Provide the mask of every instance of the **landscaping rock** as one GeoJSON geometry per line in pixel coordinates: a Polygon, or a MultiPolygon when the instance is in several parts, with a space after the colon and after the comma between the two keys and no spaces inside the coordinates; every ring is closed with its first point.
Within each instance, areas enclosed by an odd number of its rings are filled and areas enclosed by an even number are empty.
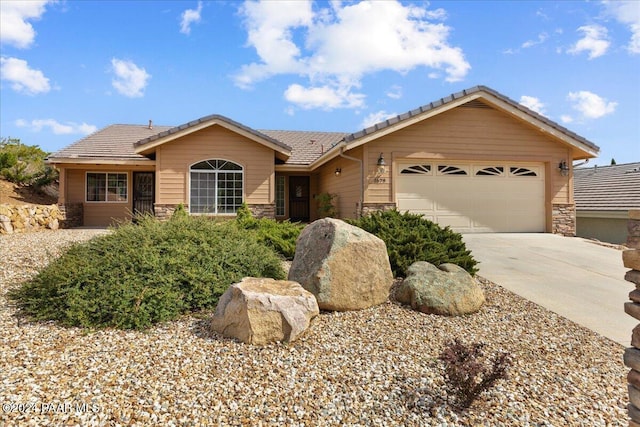
{"type": "Polygon", "coordinates": [[[424,313],[455,316],[477,312],[485,302],[484,292],[471,275],[462,268],[453,264],[443,264],[437,267],[427,262],[421,261],[411,265],[408,270],[408,275],[398,288],[396,295],[397,302],[408,304],[413,308],[424,313]]]}
{"type": "Polygon", "coordinates": [[[359,228],[336,219],[326,218],[314,222],[303,229],[297,241],[295,256],[288,276],[289,280],[297,281],[317,298],[319,309],[337,311],[359,310],[380,304],[388,299],[390,288],[393,282],[393,277],[385,243],[377,237],[359,228]]]}
{"type": "Polygon", "coordinates": [[[232,285],[221,297],[215,311],[211,324],[212,329],[227,337],[235,338],[246,343],[260,345],[280,341],[294,341],[308,328],[312,318],[319,314],[319,309],[315,298],[298,283],[291,281],[280,281],[272,279],[246,277],[241,282],[232,285]]]}

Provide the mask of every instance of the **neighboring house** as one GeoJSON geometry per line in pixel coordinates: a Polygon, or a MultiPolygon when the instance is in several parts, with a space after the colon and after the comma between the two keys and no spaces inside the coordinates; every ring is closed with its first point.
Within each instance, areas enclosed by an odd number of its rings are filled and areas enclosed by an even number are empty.
{"type": "Polygon", "coordinates": [[[577,223],[577,235],[581,237],[592,238],[605,242],[620,244],[625,243],[627,239],[627,231],[628,213],[630,209],[640,209],[640,162],[626,164],[578,168],[574,170],[575,177],[574,181],[577,223]]]}
{"type": "Polygon", "coordinates": [[[51,155],[47,161],[60,170],[60,207],[66,212],[68,224],[104,225],[129,216],[132,211],[150,212],[159,217],[168,217],[178,205],[183,205],[192,214],[231,216],[244,201],[257,216],[306,221],[317,219],[317,206],[313,196],[322,193],[335,194],[340,217],[353,218],[373,210],[393,208],[420,213],[432,220],[461,232],[550,232],[571,235],[575,233],[572,161],[596,157],[600,148],[584,138],[487,87],[478,86],[439,100],[352,134],[340,133],[256,130],[219,115],[211,115],[176,127],[129,125],[111,125],[51,155]]]}

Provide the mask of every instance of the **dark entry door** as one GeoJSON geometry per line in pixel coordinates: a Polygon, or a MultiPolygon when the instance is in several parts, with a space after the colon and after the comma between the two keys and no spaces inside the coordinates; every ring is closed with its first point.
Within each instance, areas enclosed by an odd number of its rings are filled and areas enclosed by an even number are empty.
{"type": "Polygon", "coordinates": [[[133,210],[134,214],[153,214],[154,212],[153,206],[154,202],[154,184],[155,178],[153,172],[133,172],[133,210]]]}
{"type": "Polygon", "coordinates": [[[310,218],[309,211],[310,213],[310,196],[309,198],[310,187],[309,183],[310,181],[308,176],[291,176],[289,179],[289,207],[290,219],[293,221],[297,221],[308,222],[310,218]]]}

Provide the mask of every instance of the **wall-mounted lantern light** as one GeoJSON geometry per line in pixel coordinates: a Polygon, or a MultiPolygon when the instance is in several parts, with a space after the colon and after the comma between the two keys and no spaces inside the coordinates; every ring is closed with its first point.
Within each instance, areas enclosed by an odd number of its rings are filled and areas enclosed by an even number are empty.
{"type": "Polygon", "coordinates": [[[336,176],[340,176],[341,174],[341,168],[336,168],[334,173],[335,173],[336,176]]]}
{"type": "Polygon", "coordinates": [[[386,172],[386,163],[382,153],[381,152],[377,161],[377,169],[373,182],[378,183],[382,183],[386,182],[386,180],[383,176],[386,172]]]}
{"type": "Polygon", "coordinates": [[[566,161],[564,160],[560,162],[558,168],[562,176],[568,176],[569,174],[569,167],[566,161]]]}
{"type": "Polygon", "coordinates": [[[386,171],[386,163],[383,156],[383,153],[380,153],[380,155],[377,161],[378,173],[379,175],[383,175],[386,171]]]}

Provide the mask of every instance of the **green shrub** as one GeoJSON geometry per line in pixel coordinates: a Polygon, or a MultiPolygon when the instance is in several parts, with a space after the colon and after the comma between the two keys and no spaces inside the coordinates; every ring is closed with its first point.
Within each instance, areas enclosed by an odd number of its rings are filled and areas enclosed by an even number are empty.
{"type": "Polygon", "coordinates": [[[33,146],[22,144],[19,139],[13,138],[2,138],[0,141],[0,175],[11,182],[21,185],[34,185],[38,187],[44,186],[54,181],[58,178],[58,172],[54,169],[44,163],[47,153],[40,149],[37,145],[33,146]]]}
{"type": "Polygon", "coordinates": [[[329,218],[334,218],[338,216],[338,210],[334,203],[336,198],[339,197],[335,194],[329,193],[321,193],[315,196],[318,204],[318,213],[320,218],[331,217],[329,218]]]}
{"type": "Polygon", "coordinates": [[[255,219],[245,203],[237,211],[236,223],[239,228],[253,232],[259,241],[274,249],[286,259],[291,260],[293,259],[295,252],[296,241],[303,227],[300,223],[292,223],[288,220],[284,221],[277,221],[273,219],[265,218],[255,219]]]}
{"type": "Polygon", "coordinates": [[[9,294],[22,313],[35,320],[55,320],[65,325],[95,328],[112,327],[127,329],[142,329],[158,322],[174,319],[182,313],[215,307],[219,298],[232,283],[240,281],[245,276],[284,278],[280,257],[270,248],[260,243],[252,233],[204,218],[177,215],[168,222],[160,222],[149,216],[138,217],[136,223],[123,224],[111,233],[72,247],[60,257],[54,260],[33,279],[9,294]]]}
{"type": "Polygon", "coordinates": [[[351,224],[357,226],[377,236],[386,243],[392,270],[396,277],[405,277],[408,267],[416,261],[426,261],[437,266],[444,263],[452,263],[460,266],[471,274],[475,274],[477,270],[475,267],[477,263],[466,248],[461,235],[452,231],[449,227],[443,228],[419,215],[406,212],[402,214],[396,210],[376,211],[368,215],[355,220],[347,220],[351,224]]]}

